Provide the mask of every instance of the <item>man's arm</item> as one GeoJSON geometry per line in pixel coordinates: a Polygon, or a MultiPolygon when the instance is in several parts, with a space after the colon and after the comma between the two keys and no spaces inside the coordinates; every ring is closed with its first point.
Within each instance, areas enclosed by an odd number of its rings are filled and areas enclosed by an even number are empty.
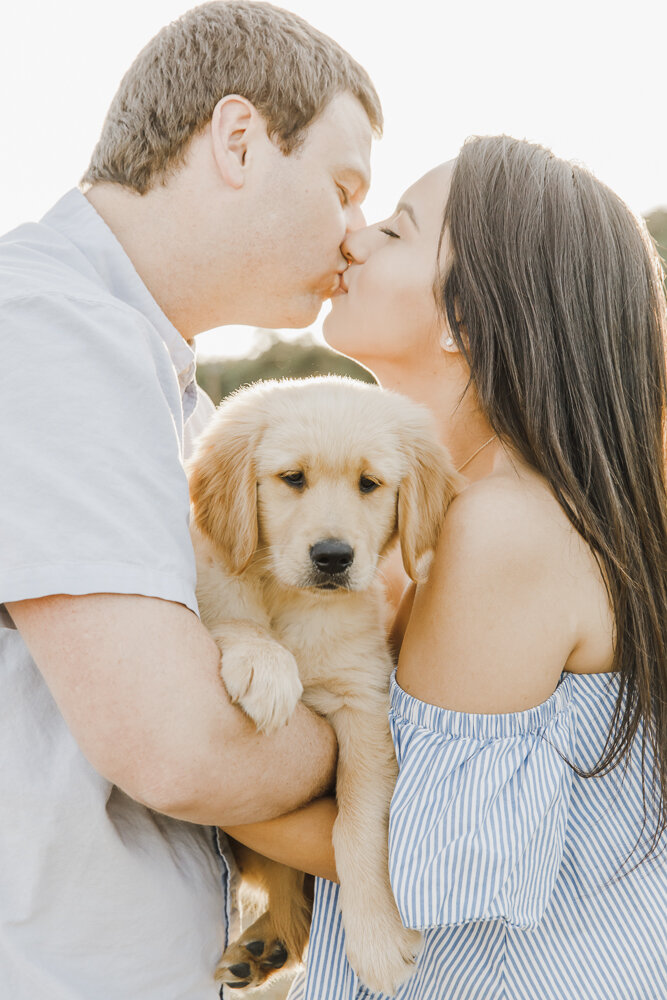
{"type": "Polygon", "coordinates": [[[83,596],[57,595],[8,604],[10,613],[42,673],[69,728],[86,757],[98,771],[132,797],[155,810],[191,822],[224,826],[259,822],[293,810],[327,790],[335,779],[336,741],[329,724],[300,704],[287,726],[270,736],[258,734],[253,723],[229,701],[219,674],[219,651],[199,619],[182,605],[138,595],[94,594],[83,596]]]}

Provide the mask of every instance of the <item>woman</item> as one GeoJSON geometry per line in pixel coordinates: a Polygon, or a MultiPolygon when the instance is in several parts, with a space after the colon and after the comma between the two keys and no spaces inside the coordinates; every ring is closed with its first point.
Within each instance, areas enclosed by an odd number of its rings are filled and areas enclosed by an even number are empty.
{"type": "MultiPolygon", "coordinates": [[[[667,499],[665,486],[666,310],[660,265],[649,238],[620,200],[581,168],[563,162],[541,147],[498,136],[470,140],[454,163],[437,168],[411,187],[390,220],[349,236],[345,248],[350,265],[324,329],[329,344],[373,369],[382,384],[428,404],[467,486],[451,504],[427,583],[407,592],[398,619],[397,634],[406,626],[391,698],[391,724],[400,769],[390,820],[390,869],[394,890],[405,925],[424,930],[424,947],[415,972],[396,994],[400,1000],[608,1000],[667,996],[665,805],[667,784],[667,499]]],[[[307,977],[292,993],[313,1000],[353,1000],[372,996],[347,965],[333,881],[317,883],[307,977]]],[[[311,871],[331,874],[328,835],[333,809],[322,801],[286,820],[311,871]]]]}

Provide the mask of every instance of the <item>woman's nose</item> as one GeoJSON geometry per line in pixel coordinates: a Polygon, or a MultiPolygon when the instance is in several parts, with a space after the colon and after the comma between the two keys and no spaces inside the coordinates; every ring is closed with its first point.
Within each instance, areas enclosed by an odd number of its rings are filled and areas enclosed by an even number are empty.
{"type": "Polygon", "coordinates": [[[366,260],[371,249],[372,241],[373,227],[366,227],[353,231],[348,231],[341,245],[341,251],[349,263],[362,263],[366,260]]]}

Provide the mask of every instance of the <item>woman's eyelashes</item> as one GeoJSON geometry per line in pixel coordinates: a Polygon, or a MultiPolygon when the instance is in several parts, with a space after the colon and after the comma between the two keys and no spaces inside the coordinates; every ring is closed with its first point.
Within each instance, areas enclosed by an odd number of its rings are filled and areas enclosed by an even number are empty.
{"type": "Polygon", "coordinates": [[[387,227],[380,227],[379,230],[382,233],[392,238],[400,239],[400,236],[395,232],[387,227]]]}

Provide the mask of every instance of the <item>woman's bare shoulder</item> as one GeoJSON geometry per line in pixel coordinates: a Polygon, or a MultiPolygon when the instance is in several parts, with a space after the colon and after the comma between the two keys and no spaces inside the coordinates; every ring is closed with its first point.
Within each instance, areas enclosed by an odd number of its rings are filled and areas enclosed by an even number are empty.
{"type": "Polygon", "coordinates": [[[451,503],[444,522],[443,539],[445,547],[465,550],[466,555],[485,553],[484,562],[497,557],[514,563],[552,555],[554,551],[562,551],[563,542],[574,542],[577,534],[545,481],[538,475],[529,470],[512,471],[490,475],[466,486],[451,503]]]}
{"type": "Polygon", "coordinates": [[[579,641],[591,600],[590,584],[586,577],[592,557],[545,483],[537,476],[523,471],[519,474],[494,474],[467,486],[450,505],[427,582],[419,587],[401,655],[400,675],[409,682],[416,682],[426,700],[462,711],[505,712],[528,708],[549,696],[579,641]]]}

